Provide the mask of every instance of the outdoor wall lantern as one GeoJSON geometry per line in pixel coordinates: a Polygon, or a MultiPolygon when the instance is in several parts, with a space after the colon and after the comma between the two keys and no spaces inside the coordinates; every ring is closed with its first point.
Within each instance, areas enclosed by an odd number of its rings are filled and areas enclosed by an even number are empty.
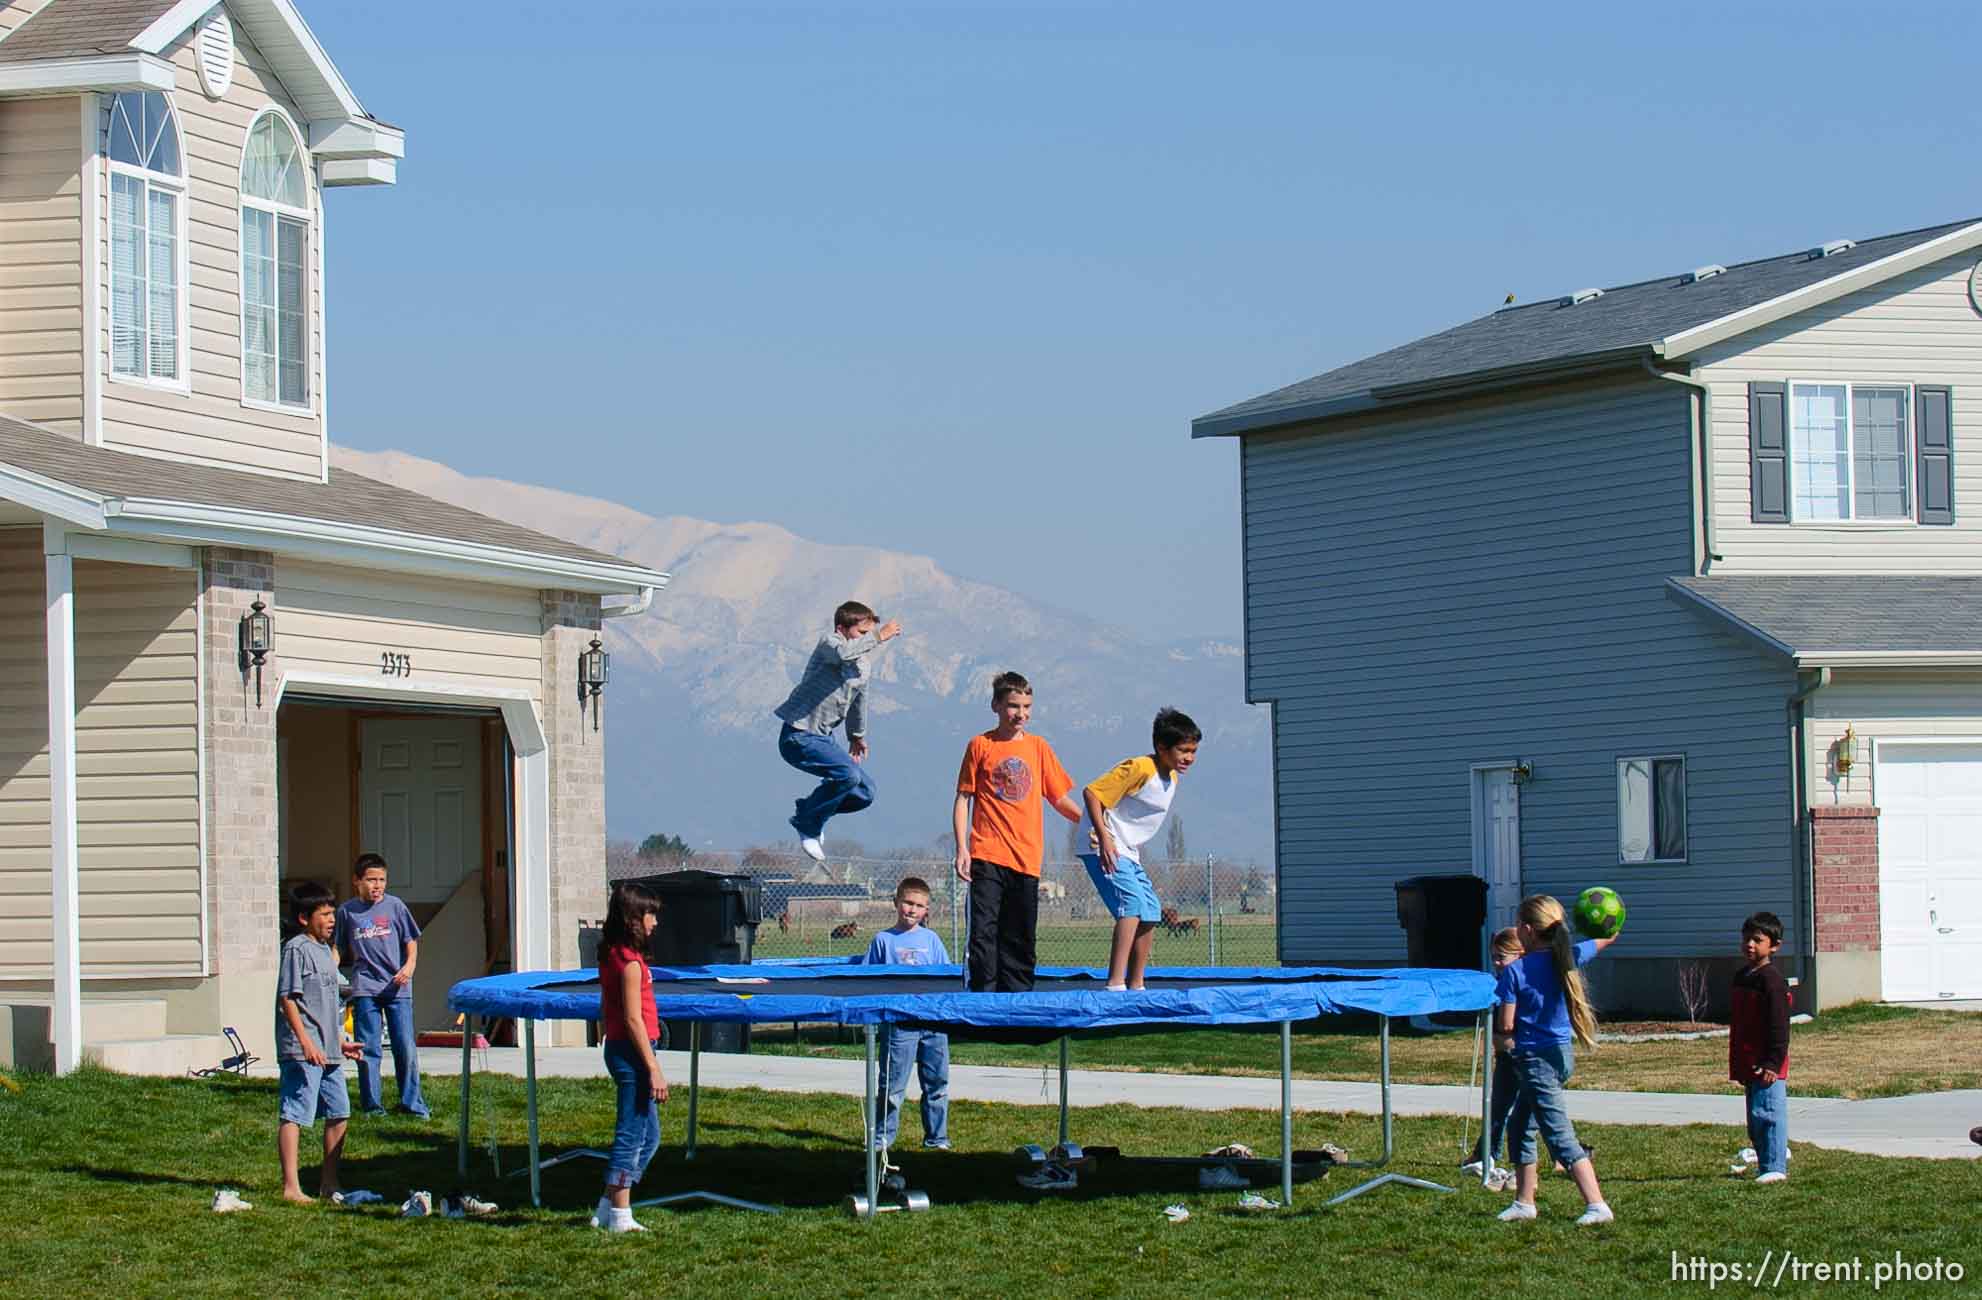
{"type": "Polygon", "coordinates": [[[241,663],[243,674],[251,666],[255,674],[257,707],[262,704],[262,670],[267,656],[272,650],[272,617],[267,613],[265,603],[258,598],[251,604],[251,612],[243,616],[240,623],[241,663]]]}
{"type": "Polygon", "coordinates": [[[603,650],[601,640],[595,636],[590,643],[590,648],[579,655],[578,668],[579,685],[581,697],[590,696],[595,732],[599,726],[599,698],[609,679],[610,653],[603,650]]]}
{"type": "Polygon", "coordinates": [[[1518,760],[1511,769],[1512,780],[1517,785],[1522,785],[1533,779],[1533,766],[1531,762],[1526,760],[1518,760]]]}
{"type": "Polygon", "coordinates": [[[1846,730],[1836,743],[1834,759],[1835,767],[1840,776],[1848,776],[1856,761],[1856,740],[1854,728],[1848,723],[1846,730]]]}

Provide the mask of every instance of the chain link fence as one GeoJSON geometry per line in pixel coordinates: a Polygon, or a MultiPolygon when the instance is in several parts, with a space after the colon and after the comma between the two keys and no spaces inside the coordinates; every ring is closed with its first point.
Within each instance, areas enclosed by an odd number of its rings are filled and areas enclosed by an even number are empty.
{"type": "MultiPolygon", "coordinates": [[[[608,875],[613,880],[692,869],[755,876],[762,887],[763,918],[756,935],[754,953],[757,958],[864,955],[875,933],[896,923],[892,899],[901,879],[917,876],[930,886],[931,910],[925,924],[941,936],[953,961],[962,964],[967,940],[967,885],[956,877],[952,860],[929,857],[833,858],[823,865],[797,854],[764,849],[642,858],[625,846],[614,846],[608,857],[608,875]]],[[[1165,912],[1155,931],[1152,964],[1167,966],[1277,966],[1273,872],[1256,864],[1225,861],[1209,856],[1176,863],[1144,863],[1165,912]]],[[[1081,862],[1047,862],[1041,874],[1036,958],[1041,965],[1106,967],[1113,924],[1081,862]]]]}

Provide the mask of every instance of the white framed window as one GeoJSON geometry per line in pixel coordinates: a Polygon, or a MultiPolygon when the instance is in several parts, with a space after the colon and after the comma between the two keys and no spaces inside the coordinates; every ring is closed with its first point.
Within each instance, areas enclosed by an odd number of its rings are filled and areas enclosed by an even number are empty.
{"type": "Polygon", "coordinates": [[[293,125],[276,109],[260,114],[249,129],[243,155],[240,191],[241,314],[242,388],[244,403],[294,411],[311,410],[309,300],[312,230],[307,162],[293,125]]]}
{"type": "Polygon", "coordinates": [[[184,159],[175,115],[168,99],[156,91],[118,93],[111,97],[106,154],[109,170],[111,376],[115,379],[186,388],[186,271],[185,248],[186,190],[184,159]]]}
{"type": "Polygon", "coordinates": [[[1685,759],[1678,754],[1623,758],[1617,759],[1618,838],[1620,863],[1681,863],[1688,859],[1686,778],[1685,759]]]}
{"type": "Polygon", "coordinates": [[[1912,470],[1912,392],[1909,385],[1793,381],[1789,386],[1791,517],[1796,522],[1914,521],[1912,470]]]}

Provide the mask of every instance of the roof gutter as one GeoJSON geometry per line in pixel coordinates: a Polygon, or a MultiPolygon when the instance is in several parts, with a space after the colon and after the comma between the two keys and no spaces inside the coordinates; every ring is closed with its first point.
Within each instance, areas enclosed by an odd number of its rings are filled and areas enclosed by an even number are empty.
{"type": "Polygon", "coordinates": [[[1816,938],[1815,930],[1813,825],[1809,814],[1807,700],[1832,682],[1832,669],[1824,667],[1817,669],[1816,681],[1795,691],[1786,701],[1791,721],[1793,767],[1792,778],[1793,817],[1792,850],[1792,903],[1801,932],[1798,945],[1802,961],[1802,973],[1810,991],[1808,1008],[1813,1014],[1818,1006],[1816,938]]]}
{"type": "Polygon", "coordinates": [[[530,587],[560,586],[595,594],[637,593],[667,584],[669,575],[632,565],[617,565],[334,521],[160,500],[115,498],[104,501],[105,524],[121,533],[185,543],[233,545],[332,562],[530,587]]]}
{"type": "Polygon", "coordinates": [[[1636,344],[1602,352],[1496,368],[1409,384],[1376,386],[1359,393],[1258,411],[1200,417],[1192,422],[1192,438],[1218,437],[1260,432],[1380,410],[1386,411],[1427,402],[1482,395],[1542,382],[1559,381],[1605,373],[1636,364],[1652,353],[1650,344],[1636,344]]]}
{"type": "Polygon", "coordinates": [[[115,54],[77,58],[26,60],[0,64],[0,96],[152,90],[162,92],[173,90],[177,74],[169,62],[144,52],[124,52],[115,54]]]}
{"type": "Polygon", "coordinates": [[[1710,572],[1712,563],[1724,558],[1716,551],[1713,522],[1711,420],[1709,404],[1712,391],[1706,383],[1688,374],[1660,369],[1649,355],[1642,359],[1643,368],[1651,375],[1690,388],[1694,400],[1689,402],[1690,444],[1694,476],[1692,487],[1694,538],[1694,574],[1703,577],[1710,572]]]}
{"type": "Polygon", "coordinates": [[[657,587],[649,584],[641,588],[633,600],[624,605],[601,608],[602,619],[642,616],[651,608],[657,587]]]}

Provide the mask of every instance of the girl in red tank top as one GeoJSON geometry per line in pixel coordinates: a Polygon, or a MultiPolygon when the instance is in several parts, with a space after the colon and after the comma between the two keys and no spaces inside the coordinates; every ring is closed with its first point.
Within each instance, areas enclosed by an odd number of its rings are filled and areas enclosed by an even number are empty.
{"type": "Polygon", "coordinates": [[[621,882],[614,887],[601,940],[600,969],[604,1061],[617,1089],[616,1123],[604,1190],[592,1220],[593,1226],[615,1232],[646,1231],[631,1215],[631,1192],[660,1145],[659,1106],[667,1100],[668,1088],[655,1052],[660,1028],[644,949],[658,919],[661,903],[655,894],[637,882],[621,882]]]}

